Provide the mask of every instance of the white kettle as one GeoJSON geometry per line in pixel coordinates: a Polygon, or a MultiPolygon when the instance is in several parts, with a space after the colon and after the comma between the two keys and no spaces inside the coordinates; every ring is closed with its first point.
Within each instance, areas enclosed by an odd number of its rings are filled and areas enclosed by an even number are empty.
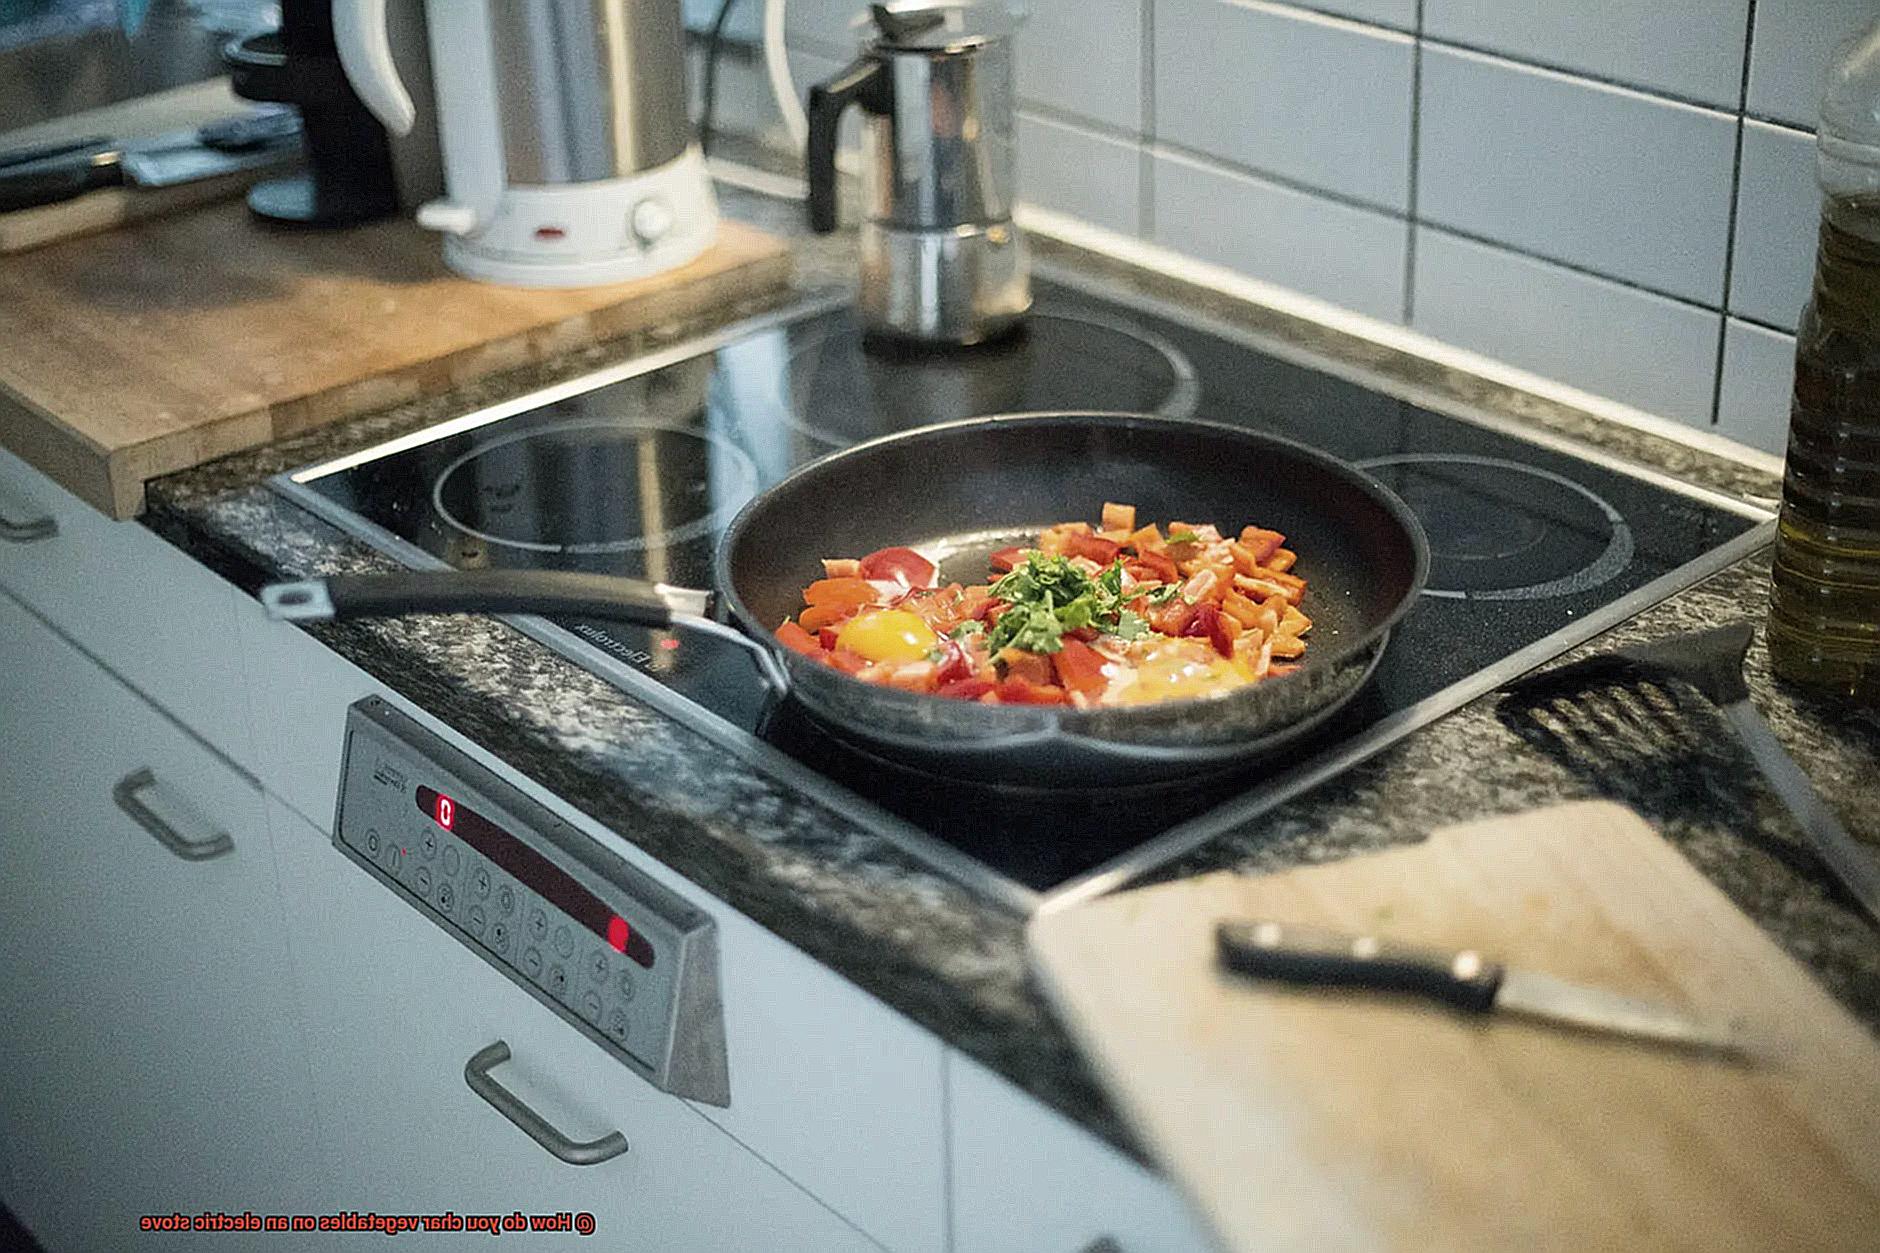
{"type": "MultiPolygon", "coordinates": [[[[425,7],[447,196],[419,207],[419,224],[443,233],[446,264],[466,276],[491,282],[540,287],[588,286],[642,277],[685,264],[703,251],[716,235],[718,216],[710,181],[687,119],[681,0],[426,0],[425,7]]],[[[395,136],[411,131],[416,110],[393,62],[386,22],[386,0],[333,0],[334,33],[342,66],[359,97],[395,136]]]]}

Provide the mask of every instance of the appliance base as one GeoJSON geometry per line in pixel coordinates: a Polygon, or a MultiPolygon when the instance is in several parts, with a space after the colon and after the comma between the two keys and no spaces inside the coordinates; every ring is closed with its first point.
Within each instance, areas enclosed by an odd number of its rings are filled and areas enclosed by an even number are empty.
{"type": "Polygon", "coordinates": [[[1022,233],[1009,221],[931,230],[904,230],[872,220],[860,228],[861,280],[857,306],[870,334],[925,342],[968,345],[991,339],[1012,327],[1031,307],[1028,252],[1022,233]]]}
{"type": "Polygon", "coordinates": [[[597,286],[648,277],[684,265],[699,256],[715,239],[719,220],[715,198],[702,154],[695,145],[669,163],[625,178],[554,186],[513,186],[505,191],[494,222],[473,236],[446,235],[443,259],[453,271],[478,281],[537,288],[597,286]]]}

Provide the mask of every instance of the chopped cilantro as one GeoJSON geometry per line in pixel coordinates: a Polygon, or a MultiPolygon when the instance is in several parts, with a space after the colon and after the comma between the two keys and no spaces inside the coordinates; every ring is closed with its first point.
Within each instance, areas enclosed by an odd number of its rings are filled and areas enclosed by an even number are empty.
{"type": "Polygon", "coordinates": [[[975,619],[962,622],[949,633],[949,637],[956,640],[962,639],[969,635],[979,633],[985,630],[983,623],[975,619]]]}
{"type": "Polygon", "coordinates": [[[1009,603],[988,635],[988,648],[995,654],[1007,646],[1036,653],[1060,652],[1064,633],[1088,627],[1125,638],[1138,638],[1147,631],[1140,617],[1122,608],[1122,563],[1115,562],[1092,578],[1063,556],[1050,556],[1034,551],[1026,553],[1025,560],[991,587],[992,596],[1009,603]]]}
{"type": "Polygon", "coordinates": [[[1198,533],[1191,531],[1183,531],[1170,534],[1165,541],[1169,544],[1181,544],[1198,543],[1201,539],[1198,533]]]}

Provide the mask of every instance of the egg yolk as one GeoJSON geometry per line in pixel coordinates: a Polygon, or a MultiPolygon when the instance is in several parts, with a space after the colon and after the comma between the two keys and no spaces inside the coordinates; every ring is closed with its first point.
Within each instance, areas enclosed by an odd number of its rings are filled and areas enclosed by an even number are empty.
{"type": "Polygon", "coordinates": [[[894,663],[922,660],[938,645],[938,637],[922,618],[907,610],[877,609],[858,614],[841,627],[836,638],[837,647],[848,650],[868,661],[894,663]]]}
{"type": "Polygon", "coordinates": [[[1188,699],[1216,695],[1251,682],[1251,677],[1242,666],[1219,656],[1208,646],[1185,647],[1190,641],[1177,641],[1151,650],[1134,669],[1130,681],[1112,688],[1105,703],[1124,704],[1143,704],[1175,699],[1188,699]]]}

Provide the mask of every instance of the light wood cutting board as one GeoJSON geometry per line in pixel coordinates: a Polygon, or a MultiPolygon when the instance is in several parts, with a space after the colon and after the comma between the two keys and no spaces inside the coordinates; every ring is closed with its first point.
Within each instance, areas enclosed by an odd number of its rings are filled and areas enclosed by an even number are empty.
{"type": "Polygon", "coordinates": [[[691,264],[649,279],[599,288],[530,290],[470,282],[443,269],[438,236],[402,219],[344,231],[285,231],[263,227],[237,202],[203,208],[0,260],[0,442],[116,518],[138,512],[145,480],[368,411],[441,392],[492,371],[527,364],[788,285],[791,263],[784,241],[736,223],[724,223],[717,243],[691,264]]]}
{"type": "Polygon", "coordinates": [[[1131,1123],[1230,1248],[1874,1249],[1880,1246],[1880,1050],[1871,1036],[1634,813],[1594,801],[1448,828],[1418,846],[1260,878],[1222,874],[1116,895],[1034,920],[1031,953],[1049,994],[1131,1123]],[[1485,952],[1564,977],[1740,1020],[1769,1060],[1753,1068],[1509,1019],[1476,1019],[1367,994],[1285,989],[1221,975],[1214,966],[1213,923],[1223,917],[1266,917],[1485,952]]]}

